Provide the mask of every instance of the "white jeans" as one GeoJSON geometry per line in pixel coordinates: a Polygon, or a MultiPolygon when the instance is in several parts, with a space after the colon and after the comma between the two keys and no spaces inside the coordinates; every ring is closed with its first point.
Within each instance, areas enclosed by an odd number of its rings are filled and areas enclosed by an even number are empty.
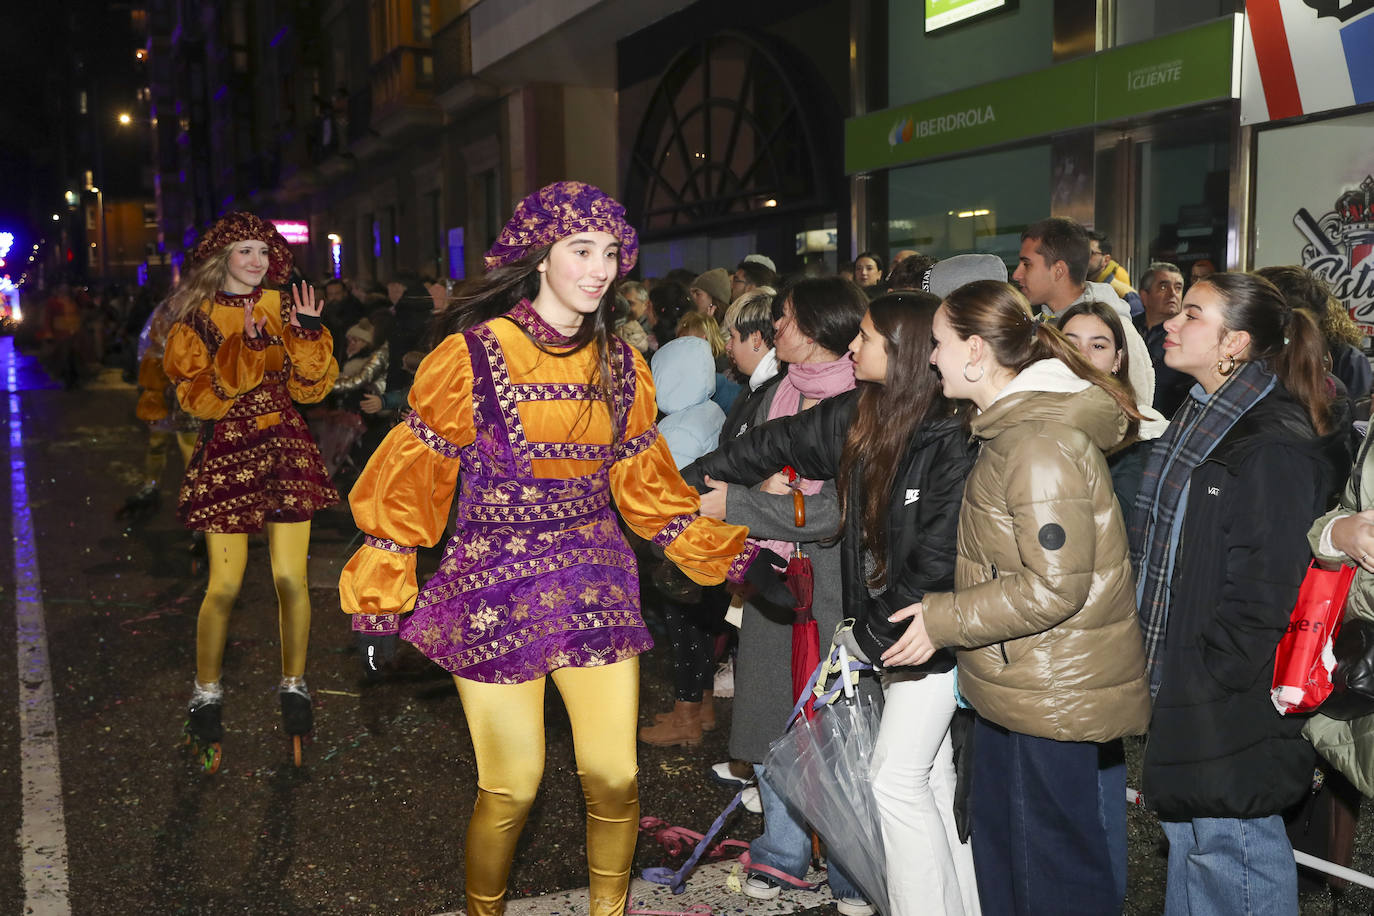
{"type": "Polygon", "coordinates": [[[897,680],[884,683],[885,703],[877,745],[873,789],[881,818],[892,916],[912,916],[940,912],[948,916],[977,916],[980,912],[971,845],[959,843],[953,812],[955,775],[949,725],[955,710],[954,671],[914,680],[897,680]]]}

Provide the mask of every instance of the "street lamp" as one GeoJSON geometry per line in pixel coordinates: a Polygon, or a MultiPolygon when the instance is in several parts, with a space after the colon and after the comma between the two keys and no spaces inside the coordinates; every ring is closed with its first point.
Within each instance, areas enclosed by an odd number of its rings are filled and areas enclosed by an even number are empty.
{"type": "Polygon", "coordinates": [[[87,189],[97,195],[97,234],[99,242],[98,251],[98,262],[100,275],[103,282],[106,277],[106,263],[105,224],[103,202],[103,193],[99,187],[90,184],[87,189]]]}
{"type": "Polygon", "coordinates": [[[132,122],[132,116],[126,112],[123,112],[118,115],[119,124],[127,126],[132,122]]]}

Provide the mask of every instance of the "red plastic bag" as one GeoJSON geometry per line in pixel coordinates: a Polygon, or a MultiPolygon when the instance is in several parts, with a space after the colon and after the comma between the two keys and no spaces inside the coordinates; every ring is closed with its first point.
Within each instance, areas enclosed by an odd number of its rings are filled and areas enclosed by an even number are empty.
{"type": "Polygon", "coordinates": [[[1341,625],[1351,584],[1356,570],[1353,566],[1343,565],[1337,570],[1325,570],[1314,561],[1310,566],[1304,579],[1287,629],[1277,646],[1271,698],[1280,714],[1309,712],[1319,707],[1332,691],[1331,673],[1336,664],[1332,645],[1341,625]]]}

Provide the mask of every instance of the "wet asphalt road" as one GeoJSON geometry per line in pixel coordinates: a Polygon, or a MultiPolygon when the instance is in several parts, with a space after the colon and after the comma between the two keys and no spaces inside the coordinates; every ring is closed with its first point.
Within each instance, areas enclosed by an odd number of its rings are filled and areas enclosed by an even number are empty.
{"type": "MultiPolygon", "coordinates": [[[[115,522],[114,511],[140,481],[145,433],[132,417],[134,393],[110,371],[79,392],[58,391],[22,356],[19,373],[30,503],[36,529],[56,705],[72,912],[79,914],[359,913],[428,914],[458,910],[462,903],[462,835],[475,792],[473,758],[455,689],[449,677],[406,646],[386,681],[364,685],[334,585],[355,533],[343,506],[317,516],[312,539],[311,579],[314,614],[308,680],[315,698],[316,732],[302,768],[291,766],[289,742],[278,726],[276,608],[264,542],[255,542],[225,655],[225,764],[214,777],[197,771],[179,744],[194,667],[195,614],[205,582],[190,574],[186,534],[172,518],[180,459],[173,456],[163,482],[163,507],[153,519],[132,529],[115,522]]],[[[586,885],[581,799],[573,765],[570,730],[555,691],[549,691],[547,770],[510,878],[512,898],[586,885]]],[[[732,795],[704,778],[705,766],[725,758],[729,703],[721,704],[722,725],[700,748],[640,750],[642,814],[701,830],[732,795]]],[[[0,550],[0,833],[15,837],[21,829],[13,552],[0,550]]],[[[1132,808],[1128,913],[1157,913],[1162,909],[1163,867],[1158,828],[1146,812],[1132,808]]],[[[25,912],[19,843],[0,844],[0,913],[25,912]]],[[[645,657],[641,707],[645,715],[670,707],[666,652],[658,648],[645,657]]],[[[642,836],[635,868],[677,863],[658,844],[642,836]]],[[[741,812],[728,824],[727,835],[747,841],[760,830],[760,818],[741,812]]],[[[12,543],[10,487],[0,488],[0,543],[12,543]]],[[[1374,892],[1347,892],[1339,912],[1374,911],[1374,892]]],[[[1362,827],[1355,868],[1374,873],[1368,821],[1362,827]]],[[[1304,913],[1332,913],[1332,898],[1322,892],[1304,897],[1304,913]]]]}

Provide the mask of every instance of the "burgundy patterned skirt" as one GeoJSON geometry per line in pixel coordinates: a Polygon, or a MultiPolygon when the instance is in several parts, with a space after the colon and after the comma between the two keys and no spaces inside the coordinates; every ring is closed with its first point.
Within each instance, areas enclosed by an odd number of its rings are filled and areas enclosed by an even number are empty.
{"type": "Polygon", "coordinates": [[[226,417],[203,425],[179,495],[178,518],[187,528],[215,533],[257,533],[268,522],[288,523],[310,520],[316,511],[339,502],[339,496],[325,470],[321,455],[304,421],[291,402],[284,384],[265,384],[237,398],[226,417]]]}

